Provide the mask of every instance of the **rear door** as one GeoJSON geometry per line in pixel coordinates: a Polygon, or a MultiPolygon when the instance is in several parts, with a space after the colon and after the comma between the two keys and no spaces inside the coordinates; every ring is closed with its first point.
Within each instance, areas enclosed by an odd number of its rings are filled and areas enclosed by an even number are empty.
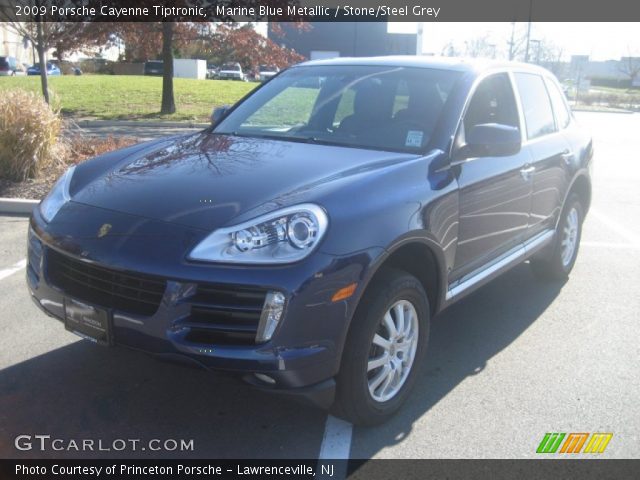
{"type": "Polygon", "coordinates": [[[569,178],[569,171],[568,167],[572,153],[563,131],[567,127],[570,117],[567,113],[560,110],[554,112],[551,100],[550,92],[544,78],[536,73],[515,72],[514,77],[520,102],[526,136],[525,144],[531,155],[531,166],[525,173],[531,178],[532,186],[531,209],[527,237],[530,238],[543,231],[554,228],[556,219],[560,213],[569,178]]]}

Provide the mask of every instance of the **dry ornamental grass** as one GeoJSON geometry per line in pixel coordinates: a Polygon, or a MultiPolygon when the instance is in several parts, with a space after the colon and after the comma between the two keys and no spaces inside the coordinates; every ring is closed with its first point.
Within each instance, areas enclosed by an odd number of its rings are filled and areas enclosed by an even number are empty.
{"type": "Polygon", "coordinates": [[[0,177],[16,181],[23,181],[27,179],[36,177],[42,170],[50,167],[60,159],[59,151],[61,147],[58,140],[62,124],[59,114],[45,103],[41,95],[21,90],[6,91],[0,98],[0,177]]]}
{"type": "Polygon", "coordinates": [[[46,194],[57,179],[69,166],[107,152],[128,146],[136,142],[133,138],[122,137],[90,138],[80,134],[66,135],[61,134],[63,126],[68,132],[74,130],[64,126],[57,110],[47,105],[39,94],[14,89],[0,95],[0,197],[11,197],[41,199],[46,194]]]}

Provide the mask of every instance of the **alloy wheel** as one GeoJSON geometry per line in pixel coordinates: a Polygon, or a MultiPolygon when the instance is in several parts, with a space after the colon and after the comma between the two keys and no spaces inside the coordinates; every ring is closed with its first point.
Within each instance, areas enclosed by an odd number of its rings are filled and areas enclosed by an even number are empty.
{"type": "Polygon", "coordinates": [[[579,229],[579,215],[577,210],[574,206],[568,213],[566,218],[561,245],[562,250],[561,253],[561,258],[563,266],[566,267],[570,264],[574,255],[576,249],[579,229]]]}
{"type": "Polygon", "coordinates": [[[388,401],[397,395],[410,374],[414,361],[418,343],[419,324],[417,311],[412,303],[406,300],[399,300],[390,307],[381,319],[378,329],[374,335],[367,364],[367,378],[369,392],[374,401],[382,403],[388,401]]]}

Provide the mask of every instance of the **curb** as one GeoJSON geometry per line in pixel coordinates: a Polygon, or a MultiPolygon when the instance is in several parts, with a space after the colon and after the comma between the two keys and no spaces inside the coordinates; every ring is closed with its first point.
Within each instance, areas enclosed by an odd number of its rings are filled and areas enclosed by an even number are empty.
{"type": "Polygon", "coordinates": [[[19,214],[26,215],[30,215],[33,209],[39,202],[38,200],[23,199],[13,198],[0,198],[0,213],[19,214]]]}
{"type": "Polygon", "coordinates": [[[622,109],[616,110],[602,110],[590,109],[582,107],[573,107],[570,109],[574,112],[600,113],[604,113],[625,114],[632,114],[637,113],[631,110],[626,110],[622,109]]]}
{"type": "Polygon", "coordinates": [[[102,127],[137,127],[160,128],[205,128],[211,125],[210,123],[190,122],[152,122],[136,121],[86,120],[79,120],[74,123],[79,127],[83,128],[102,127]]]}

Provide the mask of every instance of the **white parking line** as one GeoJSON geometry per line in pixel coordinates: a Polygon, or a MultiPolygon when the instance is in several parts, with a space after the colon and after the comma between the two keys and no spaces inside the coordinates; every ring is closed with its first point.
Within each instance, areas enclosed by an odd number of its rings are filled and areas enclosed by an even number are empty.
{"type": "Polygon", "coordinates": [[[324,434],[319,455],[319,460],[324,460],[349,459],[351,445],[352,431],[352,424],[337,418],[331,415],[328,415],[325,426],[324,434]]]}
{"type": "Polygon", "coordinates": [[[596,218],[602,223],[615,232],[619,237],[623,239],[627,242],[633,245],[640,245],[640,236],[639,236],[624,226],[610,219],[610,218],[596,210],[592,209],[590,211],[590,215],[592,215],[596,218]]]}
{"type": "Polygon", "coordinates": [[[0,280],[1,280],[8,277],[14,273],[26,267],[26,259],[23,259],[16,263],[12,266],[8,268],[1,270],[0,271],[0,280]]]}
{"type": "Polygon", "coordinates": [[[581,241],[580,246],[589,247],[601,248],[614,249],[640,249],[640,244],[615,243],[613,242],[599,242],[585,241],[581,241]]]}

